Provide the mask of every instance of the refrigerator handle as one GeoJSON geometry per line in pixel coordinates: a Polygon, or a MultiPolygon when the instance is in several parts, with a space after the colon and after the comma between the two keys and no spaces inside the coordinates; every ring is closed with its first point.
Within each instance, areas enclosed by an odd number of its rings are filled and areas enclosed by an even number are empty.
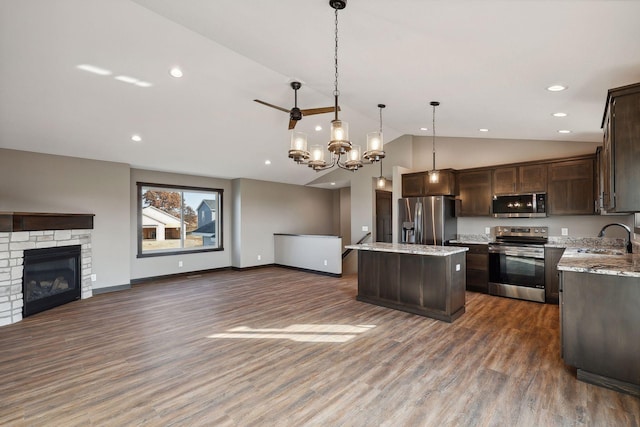
{"type": "Polygon", "coordinates": [[[423,203],[419,200],[416,201],[414,217],[415,223],[415,240],[414,238],[416,244],[423,244],[423,203]]]}

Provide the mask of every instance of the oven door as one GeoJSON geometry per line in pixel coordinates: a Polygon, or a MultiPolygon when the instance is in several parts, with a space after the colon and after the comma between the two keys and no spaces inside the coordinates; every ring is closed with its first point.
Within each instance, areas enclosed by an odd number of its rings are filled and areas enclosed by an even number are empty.
{"type": "Polygon", "coordinates": [[[544,248],[539,245],[491,244],[489,248],[489,293],[503,296],[540,302],[545,302],[544,263],[544,248]]]}

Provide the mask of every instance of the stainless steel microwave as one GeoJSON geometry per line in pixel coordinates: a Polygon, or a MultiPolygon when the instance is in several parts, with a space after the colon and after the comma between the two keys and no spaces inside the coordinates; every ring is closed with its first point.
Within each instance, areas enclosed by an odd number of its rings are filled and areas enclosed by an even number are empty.
{"type": "Polygon", "coordinates": [[[547,217],[546,202],[546,193],[525,193],[527,194],[494,195],[492,202],[492,212],[494,217],[509,218],[518,218],[547,217]]]}

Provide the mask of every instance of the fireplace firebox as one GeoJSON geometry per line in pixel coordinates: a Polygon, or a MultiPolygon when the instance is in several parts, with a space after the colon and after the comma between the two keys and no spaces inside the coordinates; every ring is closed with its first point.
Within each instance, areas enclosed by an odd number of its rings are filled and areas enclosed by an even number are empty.
{"type": "Polygon", "coordinates": [[[81,253],[81,245],[67,246],[25,250],[24,255],[23,294],[24,301],[23,310],[23,318],[34,314],[81,298],[81,267],[80,263],[81,253]]]}

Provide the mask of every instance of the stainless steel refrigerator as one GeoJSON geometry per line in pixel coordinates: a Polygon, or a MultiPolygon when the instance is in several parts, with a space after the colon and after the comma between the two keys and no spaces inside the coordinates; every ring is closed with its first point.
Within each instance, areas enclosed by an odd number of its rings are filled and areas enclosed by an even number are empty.
{"type": "Polygon", "coordinates": [[[398,219],[399,218],[400,243],[411,243],[427,245],[442,245],[451,240],[457,239],[457,220],[455,216],[455,198],[447,196],[431,196],[429,197],[416,197],[399,199],[398,219]]]}

